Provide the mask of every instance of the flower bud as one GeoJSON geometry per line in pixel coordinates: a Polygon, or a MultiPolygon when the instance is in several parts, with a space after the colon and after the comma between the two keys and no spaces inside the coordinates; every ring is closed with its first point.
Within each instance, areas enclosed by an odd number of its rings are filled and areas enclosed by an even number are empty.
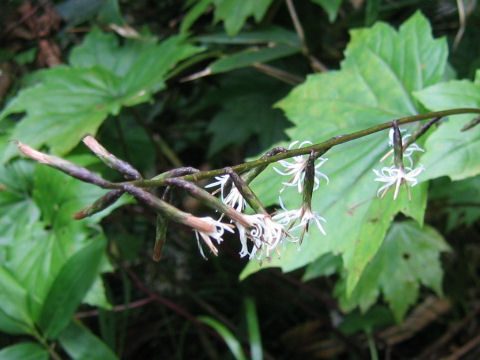
{"type": "Polygon", "coordinates": [[[156,230],[155,243],[153,253],[153,260],[155,261],[159,261],[162,253],[163,247],[166,241],[166,233],[168,224],[168,220],[163,216],[159,214],[158,214],[156,218],[156,230]]]}
{"type": "Polygon", "coordinates": [[[124,194],[124,190],[112,190],[107,193],[90,205],[73,215],[73,219],[79,220],[93,215],[105,209],[114,203],[124,194]]]}
{"type": "Polygon", "coordinates": [[[126,179],[131,180],[137,180],[142,178],[140,174],[133,166],[126,162],[118,158],[114,155],[109,152],[91,135],[87,135],[82,140],[87,147],[101,160],[108,166],[118,171],[124,175],[126,179]]]}
{"type": "Polygon", "coordinates": [[[32,148],[27,145],[20,142],[15,142],[19,149],[25,156],[59,170],[73,177],[86,182],[91,183],[103,188],[111,188],[112,184],[85,168],[55,156],[43,153],[32,148]]]}

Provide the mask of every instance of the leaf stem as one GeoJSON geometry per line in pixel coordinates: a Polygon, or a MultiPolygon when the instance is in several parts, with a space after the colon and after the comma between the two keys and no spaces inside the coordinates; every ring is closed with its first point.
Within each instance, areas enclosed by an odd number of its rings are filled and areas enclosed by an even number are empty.
{"type": "Polygon", "coordinates": [[[302,46],[302,52],[310,61],[312,69],[317,72],[319,71],[323,72],[327,72],[328,68],[314,56],[310,52],[307,45],[304,31],[298,17],[292,0],[286,0],[287,7],[291,18],[298,36],[301,42],[302,46]]]}
{"type": "Polygon", "coordinates": [[[270,65],[259,63],[257,62],[253,64],[254,68],[263,73],[288,84],[294,86],[298,85],[306,79],[303,78],[288,72],[281,69],[276,68],[270,65]]]}
{"type": "Polygon", "coordinates": [[[45,339],[36,329],[32,334],[36,339],[48,352],[52,359],[57,360],[62,360],[62,359],[59,354],[55,351],[54,347],[48,343],[46,339],[45,339]]]}
{"type": "Polygon", "coordinates": [[[374,338],[372,334],[371,330],[366,331],[366,332],[370,354],[372,360],[378,360],[378,353],[376,347],[374,338]]]}
{"type": "MultiPolygon", "coordinates": [[[[458,108],[408,116],[396,119],[358,131],[333,137],[323,142],[298,149],[294,149],[279,153],[272,156],[266,157],[236,165],[230,167],[237,173],[242,173],[257,167],[262,167],[274,162],[284,159],[300,155],[310,154],[312,150],[318,152],[323,153],[332,147],[351,141],[391,128],[395,120],[399,125],[411,123],[432,118],[463,114],[480,114],[480,108],[458,108]]],[[[196,181],[226,174],[227,172],[226,168],[212,170],[199,172],[194,174],[183,176],[182,179],[189,181],[196,181]]],[[[149,187],[166,186],[165,180],[141,180],[131,182],[127,184],[143,187],[149,187]]]]}

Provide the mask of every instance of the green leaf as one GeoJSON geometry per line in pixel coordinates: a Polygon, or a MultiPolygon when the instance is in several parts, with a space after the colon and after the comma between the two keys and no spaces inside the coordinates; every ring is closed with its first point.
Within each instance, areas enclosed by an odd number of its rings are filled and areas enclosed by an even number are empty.
{"type": "Polygon", "coordinates": [[[273,0],[212,0],[215,5],[215,10],[214,21],[217,22],[221,20],[224,22],[224,26],[229,36],[233,36],[237,34],[243,26],[248,17],[253,16],[257,23],[261,21],[272,1],[273,0]]]}
{"type": "Polygon", "coordinates": [[[76,321],[71,321],[67,327],[60,333],[58,339],[62,346],[72,359],[79,360],[85,360],[89,359],[94,360],[117,360],[118,358],[110,348],[102,341],[85,327],[76,321]]]}
{"type": "Polygon", "coordinates": [[[207,131],[213,135],[207,156],[212,156],[229,145],[235,144],[239,145],[243,144],[253,136],[258,136],[261,146],[266,147],[284,137],[282,131],[288,124],[281,111],[271,108],[276,101],[287,93],[289,87],[279,84],[276,80],[260,75],[249,72],[242,72],[234,75],[230,74],[222,79],[221,91],[216,91],[207,96],[217,101],[221,100],[220,104],[221,110],[216,114],[208,127],[207,131]]]}
{"type": "Polygon", "coordinates": [[[453,182],[444,177],[433,181],[429,192],[429,200],[433,205],[436,211],[436,216],[438,216],[440,211],[448,215],[446,228],[447,232],[453,230],[454,228],[463,226],[470,227],[480,218],[480,191],[480,176],[476,176],[459,181],[453,182]]]}
{"type": "Polygon", "coordinates": [[[211,34],[197,37],[196,40],[209,43],[230,44],[243,44],[250,45],[254,44],[257,46],[247,48],[232,54],[227,54],[207,66],[207,68],[200,72],[201,75],[211,75],[251,66],[257,63],[264,63],[295,54],[301,52],[301,45],[296,34],[282,28],[272,26],[262,30],[241,33],[233,37],[229,37],[223,33],[211,34]]]}
{"type": "MultiPolygon", "coordinates": [[[[72,215],[105,193],[105,191],[81,182],[55,170],[43,165],[37,165],[34,176],[32,169],[34,165],[23,160],[13,162],[8,168],[13,167],[18,164],[24,164],[29,166],[30,171],[21,173],[23,177],[17,184],[19,189],[26,183],[35,188],[31,199],[31,189],[25,189],[26,202],[30,202],[42,212],[42,221],[35,219],[34,223],[28,225],[18,221],[20,228],[15,235],[9,235],[5,241],[4,247],[0,249],[5,252],[4,263],[12,272],[17,280],[27,289],[32,299],[30,303],[30,310],[34,319],[38,319],[42,304],[46,297],[49,289],[61,268],[70,257],[85,246],[89,239],[104,239],[102,229],[97,225],[100,220],[116,207],[128,200],[121,199],[112,207],[90,218],[78,221],[72,219],[72,215]]],[[[91,304],[108,307],[101,279],[99,277],[89,292],[85,300],[91,304]]],[[[69,159],[86,166],[100,163],[95,157],[88,155],[69,159]]],[[[5,216],[0,217],[0,224],[10,222],[8,214],[14,211],[17,204],[13,203],[5,209],[5,216]]],[[[105,256],[102,261],[102,272],[110,271],[111,267],[105,256]]],[[[16,178],[5,173],[4,178],[10,177],[13,182],[16,178]]],[[[23,218],[19,215],[18,220],[23,218]]]]}
{"type": "MultiPolygon", "coordinates": [[[[446,63],[447,49],[445,40],[433,40],[428,22],[420,13],[416,13],[396,31],[384,23],[378,23],[370,29],[355,30],[351,32],[351,41],[347,47],[340,71],[311,75],[306,82],[298,86],[284,99],[278,103],[295,126],[286,132],[292,140],[308,140],[317,143],[342,134],[348,133],[397,118],[418,113],[418,106],[410,92],[433,84],[442,78],[446,63]]],[[[379,187],[372,169],[388,165],[378,162],[388,150],[387,132],[367,137],[335,147],[324,156],[330,159],[320,168],[330,179],[329,185],[323,183],[313,196],[312,209],[328,220],[324,227],[328,235],[323,236],[315,227],[311,227],[309,236],[305,239],[299,252],[297,245],[288,244],[280,259],[275,257],[264,266],[279,266],[285,271],[290,271],[310,263],[325,253],[341,254],[348,273],[348,293],[353,290],[366,265],[375,255],[395,214],[402,212],[422,223],[426,202],[426,185],[421,184],[412,189],[412,201],[408,201],[405,189],[401,189],[399,198],[393,202],[391,191],[382,200],[375,195],[379,187]]],[[[282,180],[270,167],[253,182],[254,189],[267,206],[276,203],[282,180]]],[[[287,209],[299,208],[302,198],[292,187],[281,194],[287,209]]],[[[251,261],[240,275],[242,279],[261,268],[256,261],[251,261]]]]}
{"type": "Polygon", "coordinates": [[[381,0],[367,0],[365,19],[365,25],[369,26],[373,24],[377,19],[380,11],[381,0]]]}
{"type": "MultiPolygon", "coordinates": [[[[72,227],[72,232],[76,231],[87,224],[92,225],[97,223],[122,203],[122,201],[94,216],[85,219],[81,221],[72,221],[72,216],[77,212],[97,199],[105,194],[107,190],[101,189],[91,184],[82,182],[47,166],[41,165],[36,167],[35,176],[35,188],[33,194],[35,201],[40,208],[43,216],[43,221],[57,230],[67,225],[72,227]]],[[[83,155],[79,156],[71,156],[66,159],[72,162],[87,167],[100,164],[99,160],[92,155],[83,155]]]]}
{"type": "Polygon", "coordinates": [[[93,2],[89,0],[66,0],[55,6],[55,11],[67,22],[69,27],[72,27],[76,25],[91,19],[98,13],[108,0],[98,0],[93,2]]]}
{"type": "Polygon", "coordinates": [[[232,37],[229,36],[223,32],[209,34],[196,36],[194,40],[204,43],[217,44],[242,45],[266,45],[274,43],[275,44],[283,44],[301,48],[301,44],[297,34],[294,32],[278,26],[270,25],[271,26],[251,31],[241,32],[232,37]]]}
{"type": "Polygon", "coordinates": [[[340,271],[342,264],[342,258],[331,253],[326,253],[318,258],[313,262],[309,264],[302,279],[303,281],[307,281],[322,276],[328,276],[332,275],[340,271]]]}
{"type": "Polygon", "coordinates": [[[404,221],[406,222],[393,223],[384,241],[377,254],[366,268],[357,286],[350,297],[346,292],[345,278],[337,285],[336,292],[340,297],[340,304],[344,310],[349,311],[358,305],[363,313],[376,301],[381,290],[386,300],[393,311],[396,321],[401,322],[409,306],[416,302],[421,284],[433,290],[441,297],[442,293],[441,285],[443,273],[440,258],[440,252],[449,251],[449,247],[441,235],[432,228],[428,226],[421,227],[413,221],[404,221]]]}
{"type": "Polygon", "coordinates": [[[335,21],[338,14],[338,11],[342,2],[342,0],[313,0],[311,1],[319,5],[327,12],[330,23],[335,21]]]}
{"type": "MultiPolygon", "coordinates": [[[[105,35],[95,29],[86,38],[84,43],[72,51],[71,62],[72,66],[64,66],[46,70],[39,73],[40,83],[22,90],[7,106],[0,115],[1,120],[12,113],[27,113],[13,130],[12,137],[37,148],[47,144],[53,153],[64,154],[71,150],[88,133],[94,134],[109,114],[117,115],[123,106],[130,106],[149,100],[153,93],[164,88],[164,80],[166,75],[178,62],[195,54],[203,49],[187,44],[185,35],[171,37],[159,44],[152,43],[151,39],[143,40],[128,40],[123,46],[119,46],[114,35],[105,35]]],[[[2,156],[4,162],[19,153],[14,144],[10,144],[2,156]]]]}
{"type": "Polygon", "coordinates": [[[184,17],[180,26],[180,32],[183,33],[189,30],[190,28],[197,19],[206,11],[208,7],[212,2],[214,0],[198,0],[197,3],[192,6],[188,12],[184,17]]]}
{"type": "Polygon", "coordinates": [[[245,311],[250,344],[250,358],[253,360],[263,360],[263,351],[262,346],[261,335],[255,303],[253,298],[247,297],[244,302],[245,304],[245,311]]]}
{"type": "MultiPolygon", "coordinates": [[[[0,119],[12,113],[26,112],[27,114],[15,128],[12,135],[16,139],[20,140],[34,147],[40,147],[45,144],[49,145],[53,153],[64,154],[70,150],[88,133],[94,134],[108,114],[118,114],[121,106],[130,96],[124,97],[116,91],[120,85],[120,80],[106,70],[98,67],[89,70],[63,67],[58,67],[43,71],[42,83],[21,91],[8,105],[0,115],[0,119]]],[[[4,162],[19,153],[14,144],[10,144],[3,155],[4,162]]]]}
{"type": "Polygon", "coordinates": [[[111,24],[115,24],[117,25],[122,26],[126,23],[121,13],[118,0],[106,0],[104,4],[100,10],[97,17],[100,23],[107,24],[107,25],[111,24]]]}
{"type": "MultiPolygon", "coordinates": [[[[351,40],[346,49],[346,57],[351,58],[344,61],[356,60],[353,54],[359,51],[371,52],[375,54],[378,59],[384,62],[383,66],[391,67],[391,72],[397,77],[398,83],[405,95],[409,96],[415,105],[415,101],[410,92],[425,88],[438,82],[442,79],[447,65],[448,49],[445,38],[437,39],[432,39],[432,32],[429,21],[418,11],[401,26],[397,34],[392,27],[384,23],[378,22],[371,28],[350,31],[351,40]]],[[[370,64],[373,68],[375,63],[370,64]]],[[[381,80],[380,76],[376,79],[381,80]]]]}
{"type": "Polygon", "coordinates": [[[31,342],[24,342],[3,348],[0,352],[0,360],[48,360],[49,356],[47,351],[38,344],[31,342]]]}
{"type": "Polygon", "coordinates": [[[33,186],[33,176],[34,164],[25,160],[21,160],[12,163],[6,166],[0,166],[0,245],[7,245],[11,243],[13,238],[23,232],[39,219],[40,213],[38,208],[31,197],[31,193],[33,186]]]}
{"type": "Polygon", "coordinates": [[[31,334],[35,331],[32,317],[29,311],[28,302],[28,295],[26,289],[15,278],[9,270],[2,265],[0,265],[0,330],[13,334],[31,334]]]}
{"type": "Polygon", "coordinates": [[[196,319],[201,322],[210,326],[215,329],[218,333],[223,339],[234,356],[236,360],[245,360],[246,358],[244,354],[240,343],[228,329],[222,324],[216,320],[210,317],[206,316],[201,316],[196,319]]]}
{"type": "Polygon", "coordinates": [[[43,223],[37,222],[30,229],[26,229],[24,233],[13,238],[11,246],[5,249],[8,255],[5,260],[5,264],[11,271],[19,283],[24,286],[31,300],[28,305],[32,318],[37,320],[44,300],[50,286],[65,260],[66,255],[62,250],[61,244],[57,243],[55,236],[47,232],[43,223]]]}
{"type": "Polygon", "coordinates": [[[76,309],[99,274],[101,260],[105,250],[106,242],[102,239],[94,239],[86,246],[70,258],[62,268],[51,287],[45,301],[40,315],[39,324],[47,338],[54,339],[67,326],[76,309]]]}
{"type": "Polygon", "coordinates": [[[359,311],[354,311],[347,314],[339,326],[339,330],[348,335],[354,334],[358,332],[370,332],[379,327],[384,327],[388,325],[394,324],[394,319],[392,313],[388,307],[384,306],[377,306],[379,305],[371,307],[367,312],[363,313],[359,311]]]}
{"type": "Polygon", "coordinates": [[[101,67],[120,77],[124,77],[142,53],[150,50],[158,46],[153,39],[137,40],[127,39],[122,47],[120,46],[118,37],[111,33],[104,33],[95,27],[85,38],[82,44],[74,48],[70,53],[69,62],[72,67],[85,68],[89,68],[97,66],[101,67]]]}
{"type": "MultiPolygon", "coordinates": [[[[85,296],[83,302],[92,306],[96,306],[108,310],[112,309],[112,305],[110,303],[107,298],[105,287],[101,276],[99,275],[94,282],[85,296]]],[[[111,266],[107,261],[105,256],[103,263],[100,267],[100,273],[109,272],[113,271],[112,270],[111,266]]]]}
{"type": "Polygon", "coordinates": [[[20,53],[14,57],[15,61],[20,64],[23,65],[29,64],[33,62],[36,58],[37,54],[37,47],[33,47],[29,49],[20,53]]]}
{"type": "MultiPolygon", "coordinates": [[[[443,176],[448,176],[453,180],[459,180],[480,174],[480,164],[477,160],[480,156],[480,136],[477,128],[462,132],[461,128],[472,119],[475,115],[459,115],[449,117],[433,134],[429,136],[425,144],[426,151],[420,160],[427,170],[422,175],[421,180],[432,179],[443,176]]],[[[475,82],[464,80],[455,80],[437,84],[415,93],[416,98],[420,100],[424,106],[433,111],[462,107],[480,107],[480,71],[477,71],[475,82]]]]}
{"type": "Polygon", "coordinates": [[[256,63],[265,63],[277,59],[292,55],[301,51],[299,47],[290,46],[290,45],[279,44],[271,47],[252,48],[227,56],[216,61],[209,65],[206,70],[209,74],[213,74],[225,72],[245,67],[250,66],[256,63]]]}

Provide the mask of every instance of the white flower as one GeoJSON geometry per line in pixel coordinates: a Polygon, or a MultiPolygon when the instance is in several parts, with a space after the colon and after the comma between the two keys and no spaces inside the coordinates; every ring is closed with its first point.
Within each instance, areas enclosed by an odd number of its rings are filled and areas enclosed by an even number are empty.
{"type": "Polygon", "coordinates": [[[301,208],[292,210],[287,210],[284,206],[282,201],[280,197],[279,201],[283,211],[273,216],[273,219],[279,223],[285,226],[292,232],[299,228],[303,228],[301,236],[300,241],[302,240],[305,233],[308,232],[310,223],[314,222],[319,230],[323,235],[327,235],[320,221],[326,222],[326,219],[321,216],[316,212],[312,211],[309,206],[302,206],[301,208]],[[300,221],[296,226],[295,224],[299,219],[300,221]]]}
{"type": "Polygon", "coordinates": [[[394,166],[390,167],[384,167],[379,171],[373,168],[373,170],[377,177],[375,181],[386,183],[382,186],[381,186],[377,192],[377,196],[383,197],[392,185],[396,184],[395,186],[394,199],[396,199],[398,195],[399,188],[402,183],[406,184],[407,190],[410,198],[410,194],[409,190],[408,185],[409,182],[411,187],[415,186],[418,182],[416,178],[424,169],[423,164],[414,169],[410,168],[400,169],[394,166]]]}
{"type": "Polygon", "coordinates": [[[236,209],[237,211],[241,212],[245,209],[246,204],[245,200],[242,195],[234,184],[232,182],[230,191],[226,197],[224,193],[225,186],[229,179],[229,175],[222,175],[214,178],[218,181],[209,184],[204,187],[207,188],[213,187],[220,186],[221,198],[222,202],[226,205],[228,205],[236,209]]]}
{"type": "Polygon", "coordinates": [[[413,167],[413,163],[412,154],[416,151],[425,152],[425,150],[417,145],[416,143],[411,143],[403,152],[403,157],[408,159],[410,164],[410,167],[413,167]]]}
{"type": "MultiPolygon", "coordinates": [[[[408,159],[410,167],[413,167],[413,161],[412,156],[415,151],[425,152],[426,151],[415,143],[411,143],[403,152],[403,157],[408,159]]],[[[394,130],[390,128],[389,133],[389,139],[388,144],[391,148],[392,147],[394,146],[393,142],[394,130]]],[[[380,161],[382,162],[383,161],[391,155],[392,155],[394,151],[395,150],[391,149],[382,157],[380,161]]],[[[410,136],[411,138],[411,134],[407,134],[403,136],[402,137],[402,145],[405,145],[406,141],[410,136]]],[[[401,132],[405,132],[407,130],[403,129],[402,128],[401,132]]]]}
{"type": "MultiPolygon", "coordinates": [[[[326,222],[326,219],[319,215],[315,212],[308,208],[303,212],[303,214],[300,219],[300,223],[292,228],[291,231],[293,231],[296,229],[301,227],[308,231],[309,224],[313,221],[314,221],[316,225],[320,232],[324,235],[326,235],[326,233],[320,221],[326,222]]],[[[302,210],[304,209],[300,209],[298,210],[302,210]]]]}
{"type": "Polygon", "coordinates": [[[259,214],[252,215],[244,215],[246,220],[249,224],[248,228],[239,223],[236,223],[242,247],[240,254],[241,257],[248,256],[250,260],[256,256],[260,260],[264,257],[269,258],[272,251],[278,251],[277,246],[283,242],[287,234],[284,228],[281,224],[274,221],[269,215],[259,214]],[[248,240],[252,241],[253,245],[249,251],[248,240]]]}
{"type": "Polygon", "coordinates": [[[215,231],[211,232],[204,232],[199,230],[195,230],[195,234],[200,253],[201,253],[202,257],[206,259],[203,249],[200,242],[200,237],[215,255],[218,255],[218,250],[211,240],[212,239],[216,241],[218,245],[223,241],[222,237],[225,230],[229,232],[233,233],[232,225],[225,224],[210,217],[202,217],[201,220],[213,226],[215,231]]]}
{"type": "MultiPolygon", "coordinates": [[[[287,186],[297,187],[300,194],[303,190],[303,184],[305,176],[305,171],[307,164],[308,159],[308,155],[299,155],[292,158],[294,162],[290,162],[286,160],[281,160],[277,162],[285,168],[284,172],[274,167],[274,170],[279,174],[285,176],[291,176],[289,181],[283,183],[284,187],[279,192],[283,192],[287,186]]],[[[315,164],[314,190],[318,189],[320,181],[318,177],[323,177],[329,183],[329,178],[324,174],[317,169],[323,165],[328,159],[320,157],[317,159],[319,162],[316,166],[315,164]]],[[[309,141],[304,141],[297,147],[300,148],[307,144],[309,145],[313,144],[309,141]]],[[[299,142],[295,141],[289,145],[289,150],[299,142]]]]}

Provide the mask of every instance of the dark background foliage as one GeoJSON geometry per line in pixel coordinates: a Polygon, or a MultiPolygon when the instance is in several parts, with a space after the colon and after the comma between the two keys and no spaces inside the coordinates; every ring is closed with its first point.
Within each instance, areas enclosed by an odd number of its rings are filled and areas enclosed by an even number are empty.
{"type": "MultiPolygon", "coordinates": [[[[442,179],[433,182],[426,221],[442,233],[453,249],[443,257],[445,299],[434,296],[430,291],[422,290],[421,298],[402,324],[397,324],[386,304],[381,300],[364,315],[357,311],[343,313],[332,293],[337,276],[333,271],[323,277],[303,282],[304,269],[285,274],[277,269],[264,270],[240,282],[238,278],[247,261],[238,257],[238,245],[228,239],[220,246],[221,256],[202,260],[190,229],[171,223],[160,263],[151,260],[155,229],[155,214],[149,209],[133,202],[115,210],[100,221],[108,241],[107,252],[113,268],[102,276],[107,299],[113,306],[110,310],[81,304],[74,315],[123,359],[232,359],[220,333],[196,320],[199,315],[208,315],[230,330],[248,355],[252,341],[262,345],[265,359],[369,358],[373,347],[384,359],[436,358],[454,354],[479,336],[479,231],[478,192],[471,194],[472,185],[442,179]],[[248,325],[251,318],[258,320],[262,340],[249,337],[248,325]],[[256,314],[244,306],[249,298],[256,306],[256,314]]],[[[290,54],[273,57],[263,65],[239,66],[228,64],[217,74],[192,80],[192,76],[208,67],[217,56],[235,54],[249,47],[246,43],[228,44],[223,24],[217,21],[211,5],[190,27],[190,36],[197,37],[197,44],[207,46],[209,55],[177,68],[167,77],[165,90],[153,93],[151,101],[122,109],[117,116],[108,115],[96,136],[111,152],[131,162],[147,177],[183,164],[205,170],[238,163],[287,138],[283,131],[291,125],[281,110],[271,107],[313,71],[310,59],[302,53],[285,1],[274,0],[258,22],[249,17],[241,31],[254,31],[273,25],[289,30],[295,41],[290,54]],[[281,73],[275,77],[265,64],[281,73]]],[[[0,103],[3,107],[24,87],[37,81],[38,70],[68,63],[71,49],[80,44],[95,26],[112,33],[108,25],[114,23],[163,39],[176,34],[195,1],[162,0],[158,1],[69,0],[28,2],[7,0],[0,3],[0,103]]],[[[352,28],[369,26],[379,19],[397,27],[419,9],[430,21],[435,37],[446,36],[450,47],[449,62],[459,78],[472,79],[480,63],[480,10],[475,1],[417,0],[379,1],[342,1],[335,21],[330,21],[327,12],[314,1],[298,0],[293,3],[305,32],[308,51],[330,70],[338,69],[352,28]],[[466,19],[459,19],[458,4],[465,7],[466,19]]],[[[191,212],[208,214],[209,210],[195,200],[177,194],[172,202],[191,212]]],[[[0,344],[5,347],[29,338],[1,333],[0,344]]],[[[463,358],[476,359],[480,357],[479,341],[475,341],[463,358]]],[[[3,139],[9,136],[11,118],[0,123],[3,139]]],[[[97,165],[108,178],[120,180],[118,175],[97,165]]],[[[80,144],[69,153],[80,156],[86,152],[80,144]]],[[[61,357],[67,358],[61,347],[56,346],[61,357]]],[[[120,44],[129,41],[118,35],[120,44]]]]}

